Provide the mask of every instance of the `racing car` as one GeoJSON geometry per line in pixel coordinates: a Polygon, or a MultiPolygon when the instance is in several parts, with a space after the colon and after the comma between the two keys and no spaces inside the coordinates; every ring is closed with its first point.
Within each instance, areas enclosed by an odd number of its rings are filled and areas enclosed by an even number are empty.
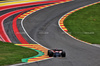
{"type": "Polygon", "coordinates": [[[48,56],[51,57],[66,57],[66,53],[62,50],[58,49],[50,49],[52,50],[48,50],[48,56]]]}

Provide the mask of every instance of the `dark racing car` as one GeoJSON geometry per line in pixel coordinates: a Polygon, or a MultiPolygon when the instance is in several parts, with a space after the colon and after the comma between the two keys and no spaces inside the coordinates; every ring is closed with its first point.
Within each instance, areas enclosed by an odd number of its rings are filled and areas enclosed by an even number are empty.
{"type": "Polygon", "coordinates": [[[48,50],[48,56],[51,57],[66,57],[66,53],[62,50],[56,49],[51,49],[53,50],[48,50]]]}

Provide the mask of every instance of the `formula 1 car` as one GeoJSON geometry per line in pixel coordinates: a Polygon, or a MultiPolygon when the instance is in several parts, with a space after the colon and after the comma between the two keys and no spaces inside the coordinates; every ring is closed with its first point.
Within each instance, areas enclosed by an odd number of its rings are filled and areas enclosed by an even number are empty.
{"type": "Polygon", "coordinates": [[[66,57],[66,53],[62,50],[56,49],[51,49],[53,50],[48,50],[48,56],[51,57],[66,57]]]}

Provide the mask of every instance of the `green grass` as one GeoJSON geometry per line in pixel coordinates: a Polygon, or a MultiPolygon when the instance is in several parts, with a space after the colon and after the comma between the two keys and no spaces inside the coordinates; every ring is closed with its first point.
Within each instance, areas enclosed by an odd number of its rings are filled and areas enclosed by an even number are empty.
{"type": "Polygon", "coordinates": [[[95,44],[100,44],[100,2],[99,4],[93,5],[86,8],[82,9],[78,11],[77,11],[69,16],[64,20],[64,24],[66,28],[67,28],[69,33],[75,37],[81,40],[89,42],[95,44]]]}
{"type": "Polygon", "coordinates": [[[25,48],[18,46],[13,45],[15,44],[10,43],[0,42],[0,66],[9,65],[19,63],[21,63],[21,59],[26,58],[28,58],[34,56],[38,54],[36,51],[26,48],[25,48]]]}

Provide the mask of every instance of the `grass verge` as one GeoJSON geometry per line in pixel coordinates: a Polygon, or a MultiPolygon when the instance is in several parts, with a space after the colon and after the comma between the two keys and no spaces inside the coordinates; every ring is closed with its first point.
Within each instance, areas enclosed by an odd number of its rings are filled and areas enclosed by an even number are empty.
{"type": "Polygon", "coordinates": [[[19,63],[21,63],[21,59],[30,57],[34,56],[38,54],[36,51],[26,48],[25,48],[18,46],[15,45],[11,43],[0,42],[0,66],[9,65],[19,63]]]}
{"type": "Polygon", "coordinates": [[[78,11],[77,11],[69,16],[64,20],[64,24],[66,28],[67,28],[69,33],[75,37],[81,40],[95,44],[100,44],[100,3],[98,3],[98,4],[90,6],[86,8],[82,9],[78,11]]]}

